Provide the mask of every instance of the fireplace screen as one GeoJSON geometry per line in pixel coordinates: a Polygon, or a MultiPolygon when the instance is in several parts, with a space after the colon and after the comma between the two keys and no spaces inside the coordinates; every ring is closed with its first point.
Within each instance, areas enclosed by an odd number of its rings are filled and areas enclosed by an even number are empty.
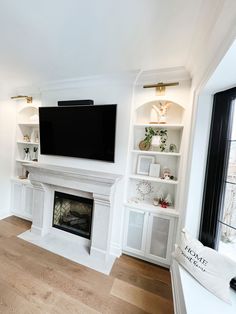
{"type": "Polygon", "coordinates": [[[53,217],[53,227],[75,234],[86,238],[90,239],[91,235],[91,224],[92,218],[93,200],[91,199],[76,196],[62,193],[58,192],[55,192],[54,204],[53,217]]]}

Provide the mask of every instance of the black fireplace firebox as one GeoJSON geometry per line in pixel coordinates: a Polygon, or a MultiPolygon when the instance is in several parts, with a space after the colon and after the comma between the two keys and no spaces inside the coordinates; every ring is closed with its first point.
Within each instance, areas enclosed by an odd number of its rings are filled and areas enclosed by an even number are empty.
{"type": "Polygon", "coordinates": [[[53,227],[78,235],[85,238],[90,239],[91,235],[92,212],[93,210],[93,199],[86,198],[59,192],[56,191],[54,197],[53,224],[52,222],[53,227]]]}

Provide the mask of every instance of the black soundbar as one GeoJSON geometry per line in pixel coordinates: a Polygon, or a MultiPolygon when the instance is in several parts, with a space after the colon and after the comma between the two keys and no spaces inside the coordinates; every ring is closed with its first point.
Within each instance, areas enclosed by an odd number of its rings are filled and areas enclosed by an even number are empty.
{"type": "Polygon", "coordinates": [[[90,105],[94,105],[94,101],[92,100],[87,99],[85,100],[74,100],[62,101],[58,101],[58,106],[81,106],[90,105]]]}

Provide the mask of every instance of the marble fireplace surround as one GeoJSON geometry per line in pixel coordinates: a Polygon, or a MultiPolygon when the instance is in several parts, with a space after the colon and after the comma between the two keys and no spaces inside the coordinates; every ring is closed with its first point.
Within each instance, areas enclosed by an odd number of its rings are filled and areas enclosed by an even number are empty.
{"type": "MultiPolygon", "coordinates": [[[[32,217],[32,225],[31,230],[20,235],[20,238],[33,243],[65,257],[105,273],[109,273],[110,266],[107,267],[111,260],[110,248],[111,242],[111,231],[112,221],[114,192],[117,181],[121,178],[121,175],[107,173],[94,171],[55,166],[37,163],[38,164],[24,164],[25,168],[29,171],[29,179],[34,187],[42,187],[44,191],[44,200],[41,206],[34,203],[32,217]],[[91,241],[61,230],[52,227],[54,196],[55,191],[63,192],[69,194],[90,198],[94,201],[92,222],[91,241]],[[63,254],[63,246],[65,249],[63,254]]],[[[33,202],[37,202],[37,198],[33,202]]]]}

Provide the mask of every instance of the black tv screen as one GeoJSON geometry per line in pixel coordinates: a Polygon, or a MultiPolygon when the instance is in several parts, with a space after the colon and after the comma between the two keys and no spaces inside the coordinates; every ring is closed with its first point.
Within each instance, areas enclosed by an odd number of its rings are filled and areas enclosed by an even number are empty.
{"type": "Polygon", "coordinates": [[[59,107],[43,107],[39,108],[40,134],[40,148],[41,154],[75,157],[114,162],[115,148],[116,114],[116,105],[98,105],[94,106],[59,107]]]}

